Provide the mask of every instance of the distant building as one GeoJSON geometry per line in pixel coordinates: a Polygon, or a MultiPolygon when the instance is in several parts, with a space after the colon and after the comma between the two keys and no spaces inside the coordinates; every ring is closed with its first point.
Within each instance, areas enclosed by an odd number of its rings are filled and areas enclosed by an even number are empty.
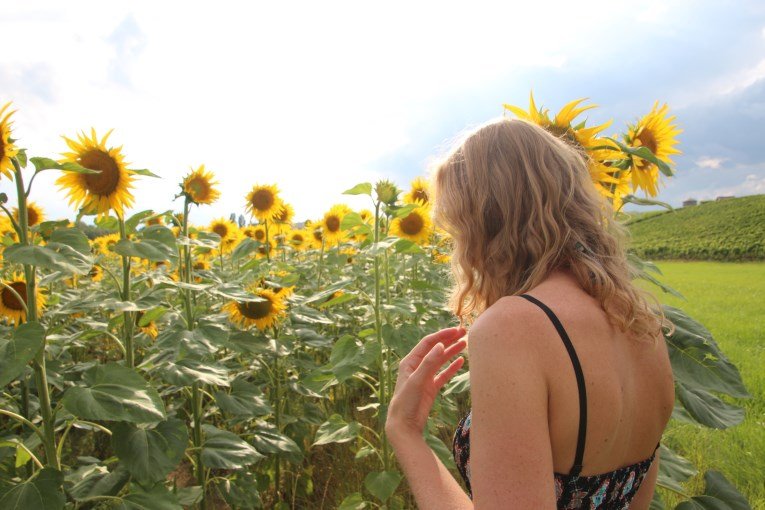
{"type": "Polygon", "coordinates": [[[732,195],[727,195],[723,196],[720,196],[716,197],[715,201],[719,201],[727,199],[736,198],[732,195]]]}
{"type": "Polygon", "coordinates": [[[683,207],[690,206],[694,206],[698,204],[697,200],[692,198],[690,198],[682,202],[683,207]]]}

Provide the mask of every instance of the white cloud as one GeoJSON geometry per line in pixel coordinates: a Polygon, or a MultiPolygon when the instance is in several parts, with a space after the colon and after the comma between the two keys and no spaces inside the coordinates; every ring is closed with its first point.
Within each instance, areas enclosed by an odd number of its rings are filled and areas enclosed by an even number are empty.
{"type": "Polygon", "coordinates": [[[752,174],[748,174],[742,182],[731,186],[715,187],[699,190],[686,194],[684,198],[694,198],[701,200],[714,199],[719,196],[734,196],[738,197],[759,194],[765,194],[765,175],[752,174]]]}
{"type": "Polygon", "coordinates": [[[695,162],[697,166],[703,168],[709,168],[716,169],[720,168],[722,163],[727,159],[725,158],[715,158],[703,156],[695,162]]]}

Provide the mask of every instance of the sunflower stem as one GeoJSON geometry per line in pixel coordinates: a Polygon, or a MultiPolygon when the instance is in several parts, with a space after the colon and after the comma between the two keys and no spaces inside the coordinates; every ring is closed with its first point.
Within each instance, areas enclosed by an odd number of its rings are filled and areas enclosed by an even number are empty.
{"type": "MultiPolygon", "coordinates": [[[[43,444],[45,454],[46,466],[60,470],[60,463],[56,452],[55,429],[55,421],[52,409],[45,365],[46,360],[45,355],[47,342],[44,335],[42,345],[35,357],[33,365],[35,373],[35,379],[42,418],[42,428],[44,437],[43,444]]],[[[17,189],[19,215],[19,233],[20,243],[25,246],[29,245],[27,197],[24,187],[23,178],[20,166],[16,158],[11,158],[15,173],[15,181],[17,189]]],[[[24,264],[26,290],[27,322],[38,322],[36,291],[36,269],[34,265],[24,264]]]]}
{"type": "Polygon", "coordinates": [[[192,401],[193,423],[193,444],[196,449],[196,461],[195,466],[197,482],[202,488],[202,498],[199,504],[200,510],[206,510],[206,481],[205,470],[202,461],[202,403],[202,396],[197,382],[192,385],[192,401]]]}
{"type": "MultiPolygon", "coordinates": [[[[274,340],[275,344],[274,365],[275,389],[275,422],[277,433],[281,433],[280,425],[281,427],[281,400],[280,393],[281,389],[280,385],[279,358],[278,329],[274,328],[274,340]]],[[[281,468],[281,458],[277,453],[276,457],[275,476],[275,489],[276,499],[280,502],[281,468]]]]}
{"type": "MultiPolygon", "coordinates": [[[[125,311],[123,314],[123,342],[126,353],[126,365],[130,368],[134,368],[135,365],[133,347],[133,316],[132,312],[125,311]]],[[[131,287],[130,273],[131,267],[131,261],[129,256],[122,255],[123,278],[122,293],[122,300],[126,302],[130,301],[131,287]]],[[[123,214],[118,215],[121,240],[127,240],[127,234],[123,214]]]]}
{"type": "MultiPolygon", "coordinates": [[[[380,386],[379,392],[380,402],[380,410],[384,409],[387,415],[387,408],[386,375],[384,363],[385,347],[381,329],[382,323],[380,310],[381,306],[380,271],[380,258],[377,252],[374,256],[375,294],[375,328],[377,340],[381,348],[381,353],[378,359],[378,378],[380,386]]],[[[389,449],[383,420],[378,420],[378,425],[381,430],[379,435],[381,439],[383,452],[382,458],[384,470],[389,471],[389,449]]],[[[380,215],[380,202],[375,200],[375,216],[374,237],[375,247],[379,241],[380,215]]]]}
{"type": "Polygon", "coordinates": [[[321,289],[321,284],[323,265],[323,257],[325,246],[324,234],[322,235],[319,259],[318,266],[317,290],[317,291],[321,289]]]}
{"type": "Polygon", "coordinates": [[[270,243],[269,238],[268,219],[264,220],[265,232],[265,237],[266,243],[265,250],[266,254],[267,262],[270,262],[270,243]]]}

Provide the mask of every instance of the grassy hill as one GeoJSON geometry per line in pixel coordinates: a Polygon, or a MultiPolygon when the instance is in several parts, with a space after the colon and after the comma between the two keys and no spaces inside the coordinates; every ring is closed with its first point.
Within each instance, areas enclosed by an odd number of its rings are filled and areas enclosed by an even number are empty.
{"type": "Polygon", "coordinates": [[[641,258],[652,259],[731,260],[765,260],[765,195],[754,195],[684,207],[671,211],[653,211],[636,215],[627,222],[632,236],[631,247],[641,258]]]}

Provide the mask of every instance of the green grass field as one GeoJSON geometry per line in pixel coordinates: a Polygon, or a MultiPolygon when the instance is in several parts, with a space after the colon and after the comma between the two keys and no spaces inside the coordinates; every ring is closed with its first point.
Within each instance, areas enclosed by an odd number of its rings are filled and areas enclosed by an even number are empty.
{"type": "Polygon", "coordinates": [[[686,484],[690,494],[703,493],[703,472],[711,468],[722,472],[749,500],[754,509],[765,510],[765,262],[744,262],[658,261],[657,265],[665,275],[660,279],[683,294],[687,301],[663,293],[648,283],[640,286],[652,289],[662,302],[682,309],[709,329],[725,354],[739,369],[753,399],[738,401],[746,410],[746,419],[741,425],[725,430],[705,429],[672,421],[663,439],[673,449],[693,462],[699,470],[699,476],[693,478],[686,484]]]}

